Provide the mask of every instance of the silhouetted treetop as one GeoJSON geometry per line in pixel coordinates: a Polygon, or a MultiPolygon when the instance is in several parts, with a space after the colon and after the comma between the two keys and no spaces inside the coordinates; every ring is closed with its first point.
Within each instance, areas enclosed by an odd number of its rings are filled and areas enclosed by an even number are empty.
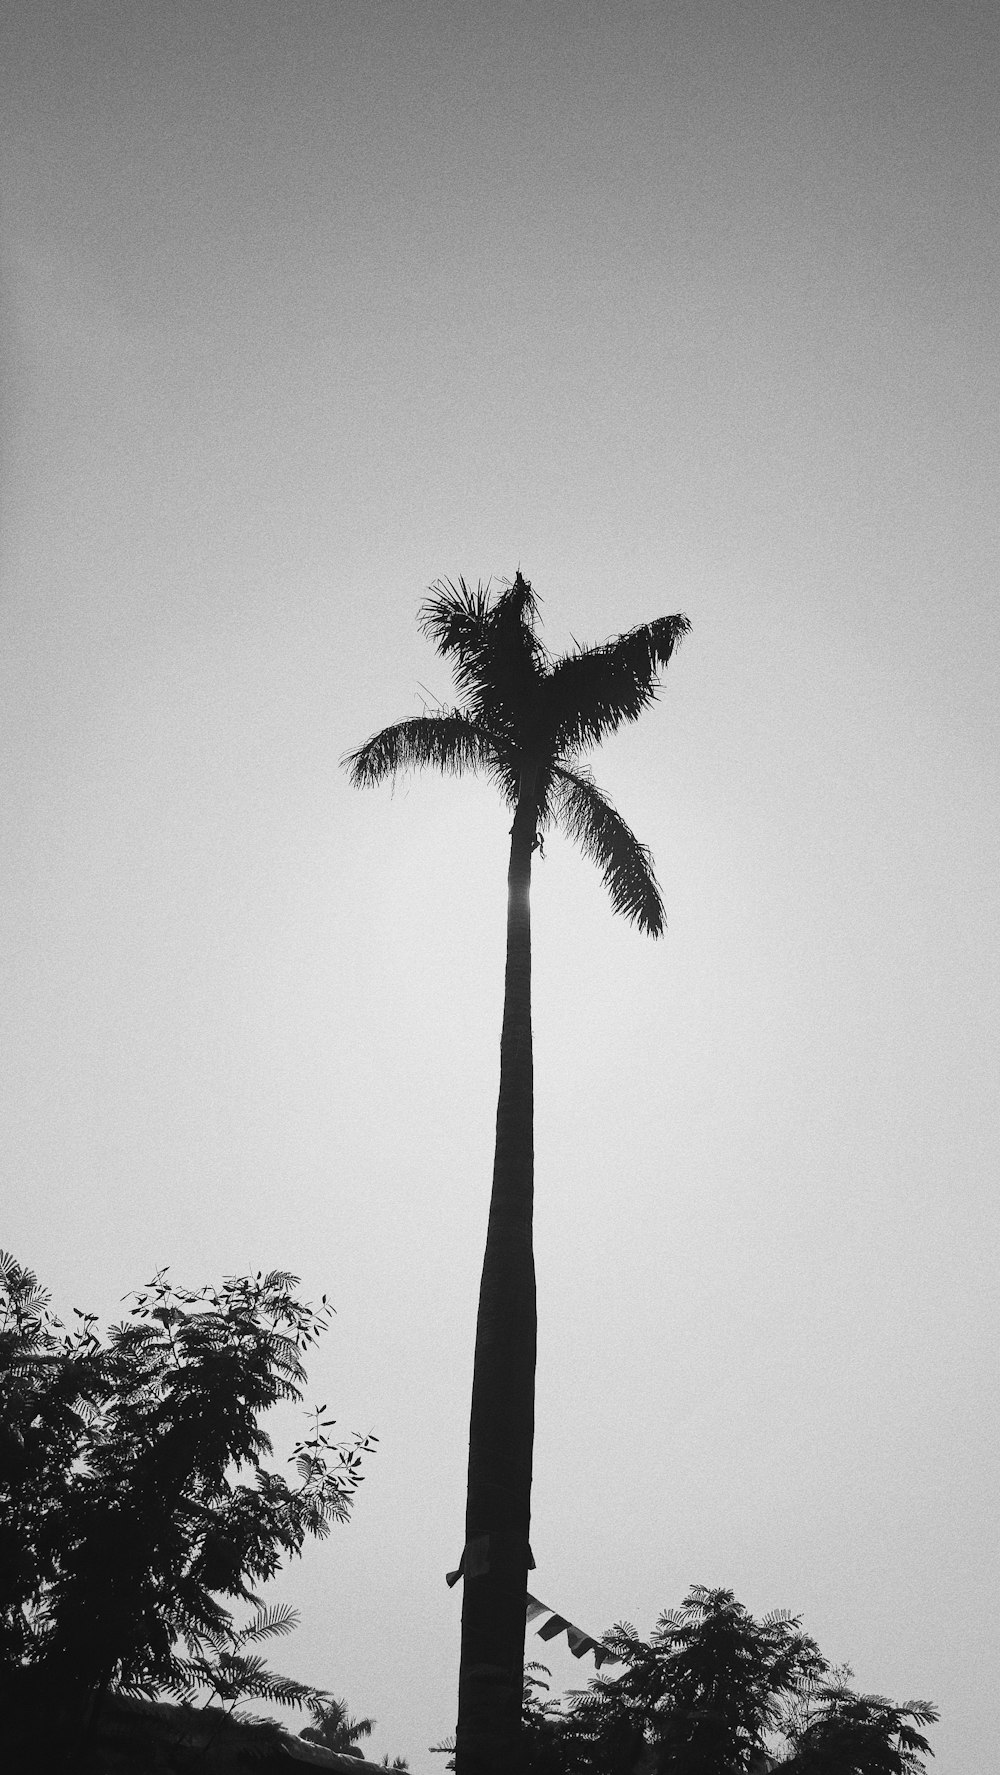
{"type": "Polygon", "coordinates": [[[649,850],[639,842],[581,762],[579,755],[640,714],[657,697],[661,673],[690,624],[682,614],[655,619],[591,648],[578,647],[557,659],[549,655],[537,632],[539,601],[520,571],[510,586],[496,593],[480,585],[474,590],[463,580],[437,582],[421,607],[420,625],[452,669],[461,704],[386,727],[345,758],[353,782],[362,787],[415,767],[429,767],[453,774],[473,771],[487,776],[515,810],[528,797],[535,834],[559,826],[601,870],[615,910],[654,936],[663,929],[663,909],[649,850]]]}

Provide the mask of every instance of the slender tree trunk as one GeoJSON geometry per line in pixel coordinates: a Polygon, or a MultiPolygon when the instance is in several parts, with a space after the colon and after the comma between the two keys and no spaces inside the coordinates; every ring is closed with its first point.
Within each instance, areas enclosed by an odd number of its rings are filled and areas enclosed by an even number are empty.
{"type": "Polygon", "coordinates": [[[534,1416],[536,1308],[532,1229],[533,1193],[533,1075],[530,993],[530,873],[536,834],[534,778],[524,780],[513,826],[508,881],[507,953],[494,1174],[478,1314],[470,1430],[456,1775],[515,1775],[521,1764],[521,1722],[534,1416]]]}

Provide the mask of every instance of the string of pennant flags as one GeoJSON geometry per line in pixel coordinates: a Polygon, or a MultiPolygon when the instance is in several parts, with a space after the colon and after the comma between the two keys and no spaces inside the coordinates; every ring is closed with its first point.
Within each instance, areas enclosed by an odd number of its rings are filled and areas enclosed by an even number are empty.
{"type": "Polygon", "coordinates": [[[554,1639],[561,1632],[566,1631],[570,1651],[577,1658],[582,1658],[589,1652],[593,1652],[595,1668],[599,1670],[604,1663],[614,1663],[620,1661],[608,1648],[541,1601],[528,1594],[527,1599],[527,1621],[529,1625],[544,1615],[549,1616],[537,1630],[538,1637],[544,1640],[554,1639]]]}
{"type": "MultiPolygon", "coordinates": [[[[546,1604],[529,1593],[526,1600],[526,1620],[528,1625],[547,1617],[536,1630],[539,1638],[549,1641],[565,1631],[571,1653],[578,1659],[591,1652],[594,1656],[595,1668],[599,1670],[604,1663],[615,1663],[620,1661],[607,1647],[546,1604]]],[[[464,1576],[473,1577],[489,1569],[489,1537],[484,1536],[467,1543],[458,1567],[446,1574],[446,1582],[451,1588],[464,1576]]],[[[534,1569],[534,1561],[529,1548],[528,1553],[529,1568],[534,1569]]]]}

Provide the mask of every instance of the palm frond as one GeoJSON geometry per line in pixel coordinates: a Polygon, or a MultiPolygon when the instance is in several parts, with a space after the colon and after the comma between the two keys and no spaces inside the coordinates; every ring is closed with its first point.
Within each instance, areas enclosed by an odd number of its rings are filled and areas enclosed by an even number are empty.
{"type": "Polygon", "coordinates": [[[559,825],[601,869],[615,910],[655,937],[661,934],[665,926],[664,910],[649,850],[642,845],[586,771],[557,765],[553,770],[553,813],[559,825]]]}
{"type": "Polygon", "coordinates": [[[570,752],[595,743],[638,715],[654,700],[659,688],[659,676],[690,626],[687,617],[679,613],[641,625],[594,648],[578,650],[556,661],[547,675],[543,692],[546,728],[556,752],[570,752]]]}
{"type": "Polygon", "coordinates": [[[456,679],[460,682],[461,661],[474,657],[485,645],[490,607],[489,588],[479,583],[474,592],[460,576],[457,583],[442,578],[432,585],[420,609],[418,626],[443,657],[456,656],[456,679]]]}
{"type": "Polygon", "coordinates": [[[354,786],[370,786],[407,770],[431,766],[449,775],[481,770],[493,774],[497,765],[497,747],[491,736],[467,715],[457,710],[416,717],[386,727],[342,760],[354,786]]]}
{"type": "Polygon", "coordinates": [[[449,658],[457,686],[472,717],[485,720],[492,731],[511,735],[529,719],[537,698],[538,687],[548,670],[549,657],[535,630],[539,603],[529,583],[518,571],[512,584],[495,595],[481,585],[473,593],[463,580],[436,582],[421,610],[420,625],[442,655],[449,658]]]}
{"type": "Polygon", "coordinates": [[[211,1684],[219,1694],[227,1698],[240,1699],[247,1697],[265,1699],[288,1706],[305,1708],[311,1706],[317,1693],[313,1686],[270,1670],[260,1656],[239,1654],[222,1655],[214,1669],[211,1684]]]}
{"type": "Polygon", "coordinates": [[[282,1636],[290,1632],[298,1625],[299,1617],[297,1611],[289,1604],[275,1604],[268,1607],[260,1606],[258,1615],[241,1630],[239,1636],[241,1643],[258,1642],[269,1637],[282,1636]]]}
{"type": "Polygon", "coordinates": [[[372,1736],[377,1721],[372,1717],[351,1718],[346,1701],[329,1696],[323,1696],[312,1706],[313,1724],[300,1728],[299,1737],[308,1742],[315,1743],[331,1751],[357,1755],[356,1740],[372,1736]]]}
{"type": "Polygon", "coordinates": [[[933,1704],[923,1700],[914,1699],[902,1704],[897,1710],[900,1715],[910,1717],[918,1724],[930,1724],[937,1723],[940,1718],[940,1711],[933,1704]]]}

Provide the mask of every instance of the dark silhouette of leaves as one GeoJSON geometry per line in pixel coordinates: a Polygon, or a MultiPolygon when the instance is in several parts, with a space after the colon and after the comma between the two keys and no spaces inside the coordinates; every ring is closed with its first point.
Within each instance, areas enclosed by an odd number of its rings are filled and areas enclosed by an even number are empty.
{"type": "Polygon", "coordinates": [[[463,706],[415,717],[382,729],[343,760],[355,785],[368,786],[414,768],[427,767],[454,774],[476,771],[492,780],[510,806],[517,808],[530,781],[536,830],[560,826],[602,870],[614,909],[653,937],[664,929],[663,907],[649,852],[635,837],[581,763],[580,754],[640,714],[656,697],[661,675],[690,624],[682,614],[655,620],[598,645],[552,660],[537,635],[538,598],[519,571],[512,585],[496,594],[481,585],[473,591],[464,580],[437,582],[421,609],[421,627],[451,666],[463,706]]]}
{"type": "Polygon", "coordinates": [[[313,1434],[293,1451],[294,1479],[264,1465],[273,1448],[259,1419],[279,1400],[300,1401],[305,1375],[301,1354],[321,1335],[333,1309],[312,1307],[296,1298],[297,1279],[283,1271],[226,1280],[220,1288],[184,1289],[161,1272],[135,1296],[125,1320],[100,1339],[88,1314],[68,1333],[54,1317],[34,1275],[0,1253],[0,1685],[10,1705],[29,1694],[82,1727],[111,1689],[142,1696],[173,1695],[186,1701],[207,1688],[229,1704],[250,1695],[303,1707],[320,1692],[270,1672],[253,1646],[292,1630],[296,1615],[285,1604],[267,1608],[257,1591],[306,1541],[348,1517],[368,1437],[336,1445],[315,1415],[313,1434]],[[233,1606],[250,1606],[250,1620],[240,1627],[233,1606]]]}

